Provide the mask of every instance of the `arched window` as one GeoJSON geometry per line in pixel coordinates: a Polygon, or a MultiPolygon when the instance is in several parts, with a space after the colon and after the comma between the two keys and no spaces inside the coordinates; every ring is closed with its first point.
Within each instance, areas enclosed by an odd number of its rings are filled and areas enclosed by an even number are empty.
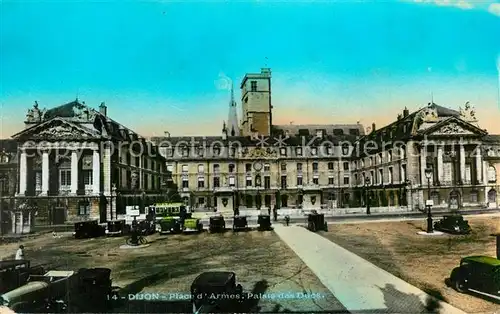
{"type": "Polygon", "coordinates": [[[438,191],[435,191],[431,192],[431,199],[433,202],[435,207],[436,206],[440,204],[440,196],[438,191]]]}
{"type": "Polygon", "coordinates": [[[496,182],[496,170],[494,166],[489,166],[487,174],[488,180],[488,182],[496,182]]]}

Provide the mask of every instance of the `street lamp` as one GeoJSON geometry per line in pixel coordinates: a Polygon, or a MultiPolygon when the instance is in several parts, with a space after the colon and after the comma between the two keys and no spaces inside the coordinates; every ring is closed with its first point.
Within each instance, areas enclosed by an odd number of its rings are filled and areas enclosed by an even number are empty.
{"type": "Polygon", "coordinates": [[[368,188],[370,183],[370,179],[369,177],[365,177],[365,194],[366,210],[366,214],[369,215],[371,214],[370,209],[370,199],[368,191],[368,188]]]}
{"type": "Polygon", "coordinates": [[[426,204],[427,210],[427,233],[433,233],[433,226],[431,208],[432,208],[432,204],[430,192],[430,181],[432,174],[432,169],[428,167],[428,168],[425,169],[425,177],[427,178],[428,184],[428,200],[426,204]]]}

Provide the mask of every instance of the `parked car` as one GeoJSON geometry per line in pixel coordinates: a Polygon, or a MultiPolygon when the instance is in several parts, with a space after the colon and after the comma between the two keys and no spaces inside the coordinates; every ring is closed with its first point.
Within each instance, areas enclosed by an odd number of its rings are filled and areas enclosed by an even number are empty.
{"type": "Polygon", "coordinates": [[[223,216],[212,216],[214,217],[210,217],[209,224],[209,231],[210,233],[219,232],[224,232],[226,227],[225,221],[223,216]]]}
{"type": "Polygon", "coordinates": [[[249,230],[247,218],[246,216],[234,216],[233,221],[233,232],[236,231],[245,231],[249,230]]]}
{"type": "Polygon", "coordinates": [[[25,284],[28,280],[30,275],[40,275],[44,273],[44,270],[42,266],[30,267],[30,260],[5,260],[0,262],[0,293],[4,293],[11,290],[15,289],[25,284]]]}
{"type": "Polygon", "coordinates": [[[93,238],[103,236],[106,234],[106,229],[105,227],[100,225],[97,220],[90,220],[88,221],[84,221],[78,222],[74,224],[74,237],[77,239],[93,238]]]}
{"type": "Polygon", "coordinates": [[[268,215],[259,215],[258,218],[259,230],[262,231],[267,231],[272,230],[271,224],[272,225],[271,221],[271,217],[268,215]]]}
{"type": "Polygon", "coordinates": [[[203,231],[203,225],[200,221],[200,219],[192,218],[188,218],[184,220],[184,232],[199,232],[203,231]]]}
{"type": "Polygon", "coordinates": [[[446,215],[440,220],[434,223],[434,229],[436,230],[453,234],[468,234],[471,232],[471,228],[467,220],[463,220],[463,216],[459,215],[446,215]]]}
{"type": "Polygon", "coordinates": [[[308,227],[307,225],[308,230],[315,232],[321,230],[328,231],[328,228],[327,223],[324,218],[324,214],[320,214],[315,211],[314,211],[310,214],[308,214],[308,227]]]}
{"type": "Polygon", "coordinates": [[[455,289],[461,293],[472,292],[480,294],[500,301],[500,260],[489,256],[470,256],[461,259],[460,266],[454,269],[451,273],[450,278],[450,282],[455,289]]]}
{"type": "Polygon", "coordinates": [[[244,301],[243,289],[241,285],[236,283],[236,275],[234,272],[222,271],[216,271],[212,272],[205,272],[196,277],[191,286],[191,292],[193,309],[193,313],[200,313],[203,308],[203,312],[216,312],[221,313],[228,312],[234,305],[244,301]]]}
{"type": "Polygon", "coordinates": [[[160,220],[157,224],[157,230],[160,234],[171,233],[179,233],[181,232],[183,228],[179,217],[175,217],[171,216],[169,217],[165,217],[160,220]]]}
{"type": "Polygon", "coordinates": [[[0,296],[0,305],[6,306],[17,312],[59,312],[68,310],[71,312],[84,311],[86,312],[94,310],[104,311],[109,304],[110,297],[113,293],[110,277],[111,270],[104,268],[93,268],[91,269],[81,269],[77,272],[73,271],[49,271],[43,275],[31,276],[26,284],[15,289],[5,293],[0,296]]]}

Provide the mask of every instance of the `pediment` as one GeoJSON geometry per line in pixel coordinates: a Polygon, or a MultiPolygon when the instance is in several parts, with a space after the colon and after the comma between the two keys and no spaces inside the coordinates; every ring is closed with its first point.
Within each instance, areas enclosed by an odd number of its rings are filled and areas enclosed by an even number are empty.
{"type": "Polygon", "coordinates": [[[60,118],[54,118],[52,120],[36,125],[14,135],[13,138],[27,140],[85,140],[98,138],[99,134],[96,132],[85,127],[81,126],[69,121],[64,120],[60,118]]]}
{"type": "Polygon", "coordinates": [[[481,136],[487,134],[487,132],[467,122],[462,121],[455,118],[451,118],[436,124],[436,125],[429,128],[424,131],[425,135],[436,136],[481,136]]]}

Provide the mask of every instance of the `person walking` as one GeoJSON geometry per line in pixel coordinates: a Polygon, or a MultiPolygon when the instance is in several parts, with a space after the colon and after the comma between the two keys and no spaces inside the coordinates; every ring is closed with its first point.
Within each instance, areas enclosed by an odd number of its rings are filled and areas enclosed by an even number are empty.
{"type": "Polygon", "coordinates": [[[24,246],[22,245],[21,244],[16,252],[15,259],[16,260],[25,260],[24,246]]]}

